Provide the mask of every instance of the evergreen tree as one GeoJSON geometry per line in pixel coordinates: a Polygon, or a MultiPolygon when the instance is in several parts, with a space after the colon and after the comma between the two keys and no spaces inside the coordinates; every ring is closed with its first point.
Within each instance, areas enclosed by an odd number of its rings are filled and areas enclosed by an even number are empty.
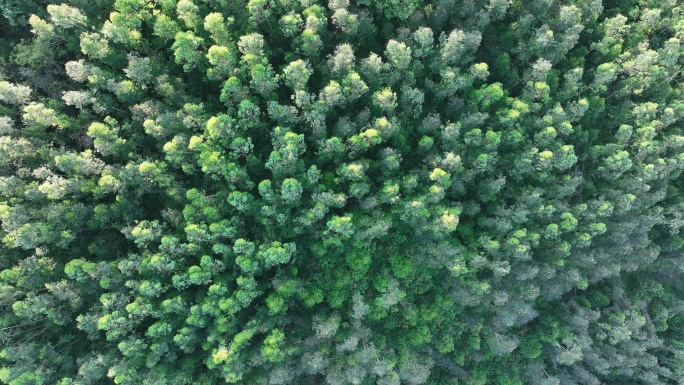
{"type": "Polygon", "coordinates": [[[8,384],[423,384],[671,384],[684,382],[683,217],[684,115],[682,72],[684,12],[676,1],[564,2],[369,0],[252,0],[241,2],[202,0],[24,2],[0,0],[0,380],[8,384]]]}

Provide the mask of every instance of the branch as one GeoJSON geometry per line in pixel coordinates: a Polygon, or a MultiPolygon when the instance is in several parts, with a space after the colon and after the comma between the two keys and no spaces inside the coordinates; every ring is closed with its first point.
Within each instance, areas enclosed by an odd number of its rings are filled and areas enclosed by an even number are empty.
{"type": "Polygon", "coordinates": [[[434,349],[430,349],[428,352],[429,356],[434,359],[435,365],[439,366],[448,370],[453,374],[460,380],[465,380],[469,378],[468,373],[462,368],[454,363],[445,355],[440,353],[434,349]]]}

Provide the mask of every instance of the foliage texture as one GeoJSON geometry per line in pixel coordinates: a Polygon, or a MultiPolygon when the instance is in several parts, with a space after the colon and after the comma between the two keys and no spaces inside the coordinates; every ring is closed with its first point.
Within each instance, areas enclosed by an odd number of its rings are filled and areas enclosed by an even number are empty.
{"type": "Polygon", "coordinates": [[[676,0],[437,0],[247,0],[75,0],[53,3],[0,0],[0,383],[77,385],[100,384],[501,384],[675,384],[684,382],[684,260],[682,255],[684,139],[684,10],[676,0]]]}

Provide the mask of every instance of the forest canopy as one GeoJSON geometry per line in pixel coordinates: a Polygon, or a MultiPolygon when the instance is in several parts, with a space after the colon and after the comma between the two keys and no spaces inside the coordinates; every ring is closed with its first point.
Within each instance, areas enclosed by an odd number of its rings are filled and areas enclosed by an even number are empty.
{"type": "Polygon", "coordinates": [[[51,0],[0,0],[0,382],[12,385],[315,384],[393,385],[410,384],[600,385],[677,384],[684,382],[684,219],[684,9],[677,0],[51,0]]]}

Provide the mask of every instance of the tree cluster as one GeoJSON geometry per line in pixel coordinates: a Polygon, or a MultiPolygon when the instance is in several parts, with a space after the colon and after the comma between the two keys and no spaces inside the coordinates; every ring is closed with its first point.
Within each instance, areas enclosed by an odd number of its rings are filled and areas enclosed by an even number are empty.
{"type": "Polygon", "coordinates": [[[511,385],[676,384],[684,381],[684,207],[684,8],[676,0],[533,0],[247,0],[77,0],[48,2],[0,0],[0,382],[12,385],[167,384],[504,384],[511,385]]]}

